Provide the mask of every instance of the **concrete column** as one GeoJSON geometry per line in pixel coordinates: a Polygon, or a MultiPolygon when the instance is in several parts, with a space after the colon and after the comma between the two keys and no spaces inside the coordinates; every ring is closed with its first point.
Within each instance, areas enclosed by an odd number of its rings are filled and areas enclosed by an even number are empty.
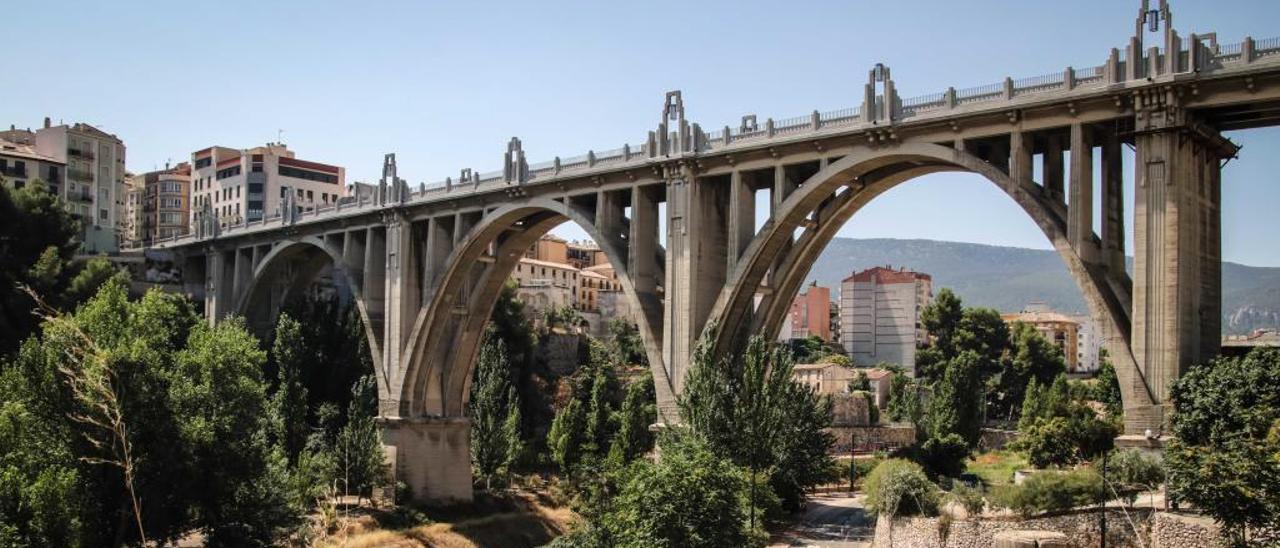
{"type": "Polygon", "coordinates": [[[598,191],[597,197],[594,223],[601,236],[616,244],[625,242],[626,235],[625,210],[625,191],[598,191]]]}
{"type": "Polygon", "coordinates": [[[1092,146],[1088,129],[1083,127],[1079,122],[1071,126],[1070,145],[1071,149],[1070,184],[1070,197],[1068,205],[1068,220],[1067,227],[1068,239],[1072,246],[1085,262],[1093,262],[1095,258],[1095,247],[1093,239],[1093,201],[1092,146]]]}
{"type": "Polygon", "coordinates": [[[720,291],[725,286],[727,257],[727,185],[717,185],[709,181],[696,179],[690,168],[669,169],[667,188],[668,208],[665,297],[664,348],[664,362],[676,393],[682,389],[692,350],[720,291]]]}
{"type": "Polygon", "coordinates": [[[754,194],[749,185],[743,181],[743,174],[739,171],[735,171],[731,174],[729,194],[729,222],[728,237],[729,241],[727,263],[727,268],[730,273],[755,234],[755,205],[754,194]]]}
{"type": "MultiPolygon", "coordinates": [[[[434,292],[447,266],[447,260],[454,247],[454,238],[452,232],[453,220],[451,216],[432,217],[428,223],[426,241],[426,283],[429,292],[434,292]]],[[[432,296],[426,296],[429,302],[432,296]]]]}
{"type": "Polygon", "coordinates": [[[1112,274],[1126,273],[1124,217],[1123,174],[1122,145],[1117,134],[1108,131],[1102,142],[1101,175],[1101,183],[1103,215],[1102,220],[1102,259],[1112,274]]]}
{"type": "Polygon", "coordinates": [[[469,440],[470,424],[467,418],[379,418],[379,424],[385,453],[396,478],[406,483],[414,501],[435,504],[464,503],[471,502],[473,496],[469,440]]]}
{"type": "Polygon", "coordinates": [[[778,212],[786,198],[798,187],[794,184],[787,177],[785,165],[778,165],[775,169],[775,173],[771,204],[772,206],[772,213],[778,212]]]}
{"type": "Polygon", "coordinates": [[[380,338],[379,348],[386,347],[389,341],[386,331],[386,289],[386,275],[387,259],[386,230],[380,226],[365,230],[362,290],[371,330],[380,338]]]}
{"type": "Polygon", "coordinates": [[[1139,113],[1136,137],[1136,164],[1135,253],[1132,347],[1137,364],[1156,403],[1149,409],[1126,409],[1126,434],[1145,427],[1158,432],[1167,418],[1169,386],[1190,366],[1211,359],[1220,347],[1220,263],[1219,156],[1212,147],[1222,148],[1222,141],[1207,143],[1205,137],[1187,134],[1180,109],[1166,109],[1162,98],[1148,98],[1157,108],[1139,113]]]}
{"type": "Polygon", "coordinates": [[[653,189],[648,189],[642,186],[636,186],[632,190],[630,233],[628,251],[628,267],[637,293],[641,295],[656,294],[657,287],[662,276],[657,263],[658,231],[658,200],[653,189]]]}
{"type": "Polygon", "coordinates": [[[248,291],[251,284],[253,275],[252,250],[251,248],[233,250],[233,271],[232,288],[231,293],[233,296],[232,302],[234,306],[238,305],[244,294],[248,291]]]}
{"type": "Polygon", "coordinates": [[[230,288],[233,275],[233,266],[229,262],[224,252],[216,249],[208,252],[206,259],[206,269],[205,312],[211,326],[215,324],[228,314],[232,306],[230,288]]]}
{"type": "Polygon", "coordinates": [[[400,377],[389,373],[398,371],[400,357],[414,324],[420,303],[417,261],[414,252],[412,225],[406,220],[397,215],[389,220],[386,226],[384,243],[385,247],[383,277],[383,291],[385,307],[385,335],[381,349],[384,378],[400,377]]]}
{"type": "Polygon", "coordinates": [[[1047,135],[1046,140],[1047,145],[1043,158],[1042,175],[1044,179],[1043,184],[1048,195],[1055,200],[1062,201],[1064,196],[1063,189],[1064,171],[1062,153],[1062,144],[1060,138],[1054,135],[1047,135]]]}
{"type": "Polygon", "coordinates": [[[1032,140],[1031,136],[1020,130],[1014,130],[1010,135],[1009,173],[1011,178],[1020,186],[1033,186],[1033,165],[1032,140]]]}

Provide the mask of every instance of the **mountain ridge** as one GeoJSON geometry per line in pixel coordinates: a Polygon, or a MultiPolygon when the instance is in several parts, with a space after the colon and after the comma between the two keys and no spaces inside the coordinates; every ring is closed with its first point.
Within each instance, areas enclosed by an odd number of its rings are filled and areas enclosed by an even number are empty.
{"type": "MultiPolygon", "coordinates": [[[[808,281],[831,287],[835,299],[841,280],[852,273],[874,266],[903,267],[932,275],[935,292],[944,287],[950,288],[959,295],[967,306],[985,306],[1004,312],[1018,311],[1031,301],[1042,301],[1062,312],[1083,314],[1088,312],[1079,290],[1056,252],[1048,249],[1036,249],[938,240],[875,238],[866,239],[837,237],[827,246],[810,271],[808,281]]],[[[1244,334],[1256,329],[1280,327],[1280,267],[1258,267],[1223,261],[1223,334],[1244,334]]]]}

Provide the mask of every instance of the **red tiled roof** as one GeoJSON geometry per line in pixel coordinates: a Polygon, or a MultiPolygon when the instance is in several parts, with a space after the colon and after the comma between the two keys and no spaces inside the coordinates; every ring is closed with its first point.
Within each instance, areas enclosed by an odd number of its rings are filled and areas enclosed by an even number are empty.
{"type": "Polygon", "coordinates": [[[896,270],[886,267],[877,266],[870,268],[847,277],[844,281],[866,282],[875,281],[882,284],[905,283],[912,283],[918,279],[931,280],[931,275],[907,270],[896,270]]]}

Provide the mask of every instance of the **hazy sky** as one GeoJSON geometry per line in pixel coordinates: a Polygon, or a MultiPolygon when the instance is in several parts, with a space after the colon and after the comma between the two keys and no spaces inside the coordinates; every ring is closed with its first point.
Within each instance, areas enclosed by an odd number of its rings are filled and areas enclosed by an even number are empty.
{"type": "MultiPolygon", "coordinates": [[[[125,139],[130,170],[148,171],[213,143],[242,149],[277,139],[277,130],[300,157],[344,165],[350,181],[376,179],[384,152],[397,152],[401,176],[414,183],[439,180],[467,166],[482,171],[499,169],[508,138],[519,135],[532,162],[640,143],[659,120],[664,91],[683,89],[687,117],[711,129],[735,122],[746,112],[779,118],[858,105],[868,67],[884,61],[904,97],[976,85],[1103,63],[1110,47],[1121,47],[1133,31],[1138,0],[857,2],[844,1],[446,2],[78,2],[14,0],[6,3],[4,74],[0,79],[0,123],[37,127],[43,118],[93,123],[125,139]]],[[[934,175],[898,188],[870,205],[841,231],[844,236],[930,238],[1043,248],[1049,244],[1007,197],[971,175],[934,175]]],[[[1255,265],[1280,266],[1280,180],[1280,130],[1257,130],[1231,135],[1245,149],[1224,174],[1224,259],[1255,265]]],[[[1222,42],[1280,35],[1280,2],[1270,0],[1173,1],[1175,27],[1182,33],[1217,31],[1222,42]]],[[[582,233],[566,226],[559,231],[571,237],[582,233]]]]}

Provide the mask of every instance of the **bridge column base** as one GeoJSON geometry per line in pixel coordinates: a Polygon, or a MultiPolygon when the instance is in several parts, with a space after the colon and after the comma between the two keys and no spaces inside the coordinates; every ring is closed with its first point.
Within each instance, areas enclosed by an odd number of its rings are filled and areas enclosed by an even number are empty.
{"type": "Polygon", "coordinates": [[[379,419],[382,440],[389,464],[397,481],[403,481],[408,486],[411,499],[415,502],[434,504],[451,504],[472,502],[473,497],[472,476],[469,445],[470,424],[468,418],[402,418],[392,417],[379,419]]]}

